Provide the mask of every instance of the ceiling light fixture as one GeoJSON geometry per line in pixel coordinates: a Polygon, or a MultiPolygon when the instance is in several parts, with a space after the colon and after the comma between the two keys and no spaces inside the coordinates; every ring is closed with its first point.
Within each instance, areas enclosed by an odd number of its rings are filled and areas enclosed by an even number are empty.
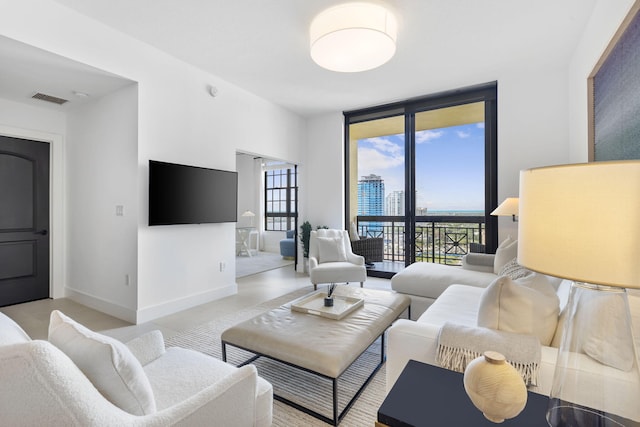
{"type": "Polygon", "coordinates": [[[310,26],[310,43],[311,57],[318,65],[331,71],[344,72],[359,72],[373,69],[382,65],[392,58],[396,50],[397,22],[393,14],[382,6],[366,3],[346,3],[325,10],[315,17],[310,26]]]}

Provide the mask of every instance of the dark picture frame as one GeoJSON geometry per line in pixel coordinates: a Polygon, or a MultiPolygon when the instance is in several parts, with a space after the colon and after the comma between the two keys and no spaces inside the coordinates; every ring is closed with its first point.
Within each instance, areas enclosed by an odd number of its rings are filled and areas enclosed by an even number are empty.
{"type": "Polygon", "coordinates": [[[640,159],[640,0],[636,0],[592,72],[588,78],[589,140],[589,161],[625,160],[640,159]]]}

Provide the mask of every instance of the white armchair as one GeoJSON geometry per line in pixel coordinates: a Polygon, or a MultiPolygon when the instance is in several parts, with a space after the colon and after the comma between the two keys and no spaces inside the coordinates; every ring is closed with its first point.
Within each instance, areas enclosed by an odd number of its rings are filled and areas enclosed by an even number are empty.
{"type": "Polygon", "coordinates": [[[347,231],[334,229],[320,229],[316,231],[311,231],[309,251],[309,269],[311,281],[316,290],[318,284],[327,283],[360,282],[361,288],[367,276],[364,257],[357,255],[352,252],[351,244],[347,231]]]}
{"type": "MultiPolygon", "coordinates": [[[[134,415],[118,407],[104,396],[70,357],[49,341],[33,340],[11,319],[0,313],[0,408],[3,424],[15,426],[54,425],[83,426],[199,426],[206,425],[235,426],[271,426],[272,408],[272,389],[270,384],[259,377],[254,366],[236,368],[212,357],[190,350],[178,348],[165,349],[161,333],[155,331],[133,341],[130,351],[139,361],[153,391],[155,410],[142,415],[134,415]]],[[[95,358],[93,365],[99,365],[99,358],[95,358]]],[[[123,364],[120,358],[113,366],[123,364]]],[[[106,344],[110,338],[106,338],[100,345],[106,344]]]]}

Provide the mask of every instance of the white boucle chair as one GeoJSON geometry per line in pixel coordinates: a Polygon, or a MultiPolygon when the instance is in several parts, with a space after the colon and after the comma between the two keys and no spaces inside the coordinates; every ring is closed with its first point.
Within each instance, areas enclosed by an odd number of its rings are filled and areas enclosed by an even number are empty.
{"type": "Polygon", "coordinates": [[[361,288],[367,276],[364,257],[354,254],[351,247],[349,236],[346,230],[328,229],[320,229],[316,231],[311,231],[309,253],[309,269],[311,282],[316,290],[318,284],[327,283],[360,282],[361,288]]]}
{"type": "Polygon", "coordinates": [[[208,425],[231,426],[270,426],[272,418],[272,386],[258,376],[254,365],[237,368],[199,352],[180,348],[164,348],[164,342],[158,330],[132,341],[130,351],[139,360],[153,390],[156,410],[146,415],[133,415],[117,407],[102,395],[74,362],[64,352],[48,341],[32,339],[12,320],[0,312],[0,416],[2,425],[21,426],[55,425],[76,426],[198,426],[208,425]]]}

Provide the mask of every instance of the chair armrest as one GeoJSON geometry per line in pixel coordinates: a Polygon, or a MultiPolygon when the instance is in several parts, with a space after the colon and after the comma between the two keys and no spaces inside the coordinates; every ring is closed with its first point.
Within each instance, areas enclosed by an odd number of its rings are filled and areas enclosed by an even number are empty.
{"type": "Polygon", "coordinates": [[[399,319],[387,330],[387,343],[388,347],[386,367],[386,381],[387,393],[391,389],[395,382],[410,359],[430,364],[435,366],[439,366],[436,360],[440,327],[429,323],[424,323],[403,319],[399,319]]]}
{"type": "Polygon", "coordinates": [[[493,273],[494,265],[495,254],[473,253],[469,253],[462,257],[462,268],[469,270],[480,271],[493,273]]]}
{"type": "Polygon", "coordinates": [[[257,371],[254,365],[245,365],[214,384],[178,404],[146,417],[149,422],[145,425],[156,425],[157,421],[162,421],[163,425],[192,426],[196,427],[211,424],[215,419],[215,425],[226,426],[254,426],[256,421],[256,405],[257,371]]]}
{"type": "Polygon", "coordinates": [[[311,256],[307,259],[309,259],[309,270],[313,270],[312,269],[317,267],[319,263],[317,258],[315,257],[311,257],[311,256]]]}
{"type": "Polygon", "coordinates": [[[140,362],[144,366],[162,356],[165,352],[165,345],[162,333],[158,330],[153,330],[125,343],[126,345],[133,354],[140,362]]]}
{"type": "Polygon", "coordinates": [[[347,253],[347,261],[354,264],[359,265],[364,265],[365,263],[365,259],[363,256],[357,255],[353,253],[347,253]]]}

